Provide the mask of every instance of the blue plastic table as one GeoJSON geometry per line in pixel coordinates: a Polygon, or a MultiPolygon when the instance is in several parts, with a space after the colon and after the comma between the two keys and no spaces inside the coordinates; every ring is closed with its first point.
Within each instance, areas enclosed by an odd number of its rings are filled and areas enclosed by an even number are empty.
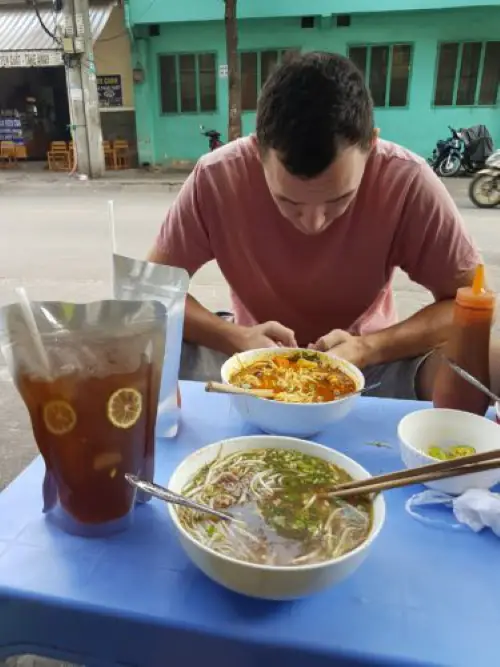
{"type": "MultiPolygon", "coordinates": [[[[388,515],[386,525],[365,563],[349,580],[315,597],[291,603],[273,603],[247,599],[217,586],[196,570],[181,551],[162,504],[154,502],[138,509],[132,530],[106,540],[86,540],[67,536],[45,521],[41,513],[42,462],[38,458],[0,497],[0,658],[29,652],[87,665],[139,665],[147,667],[323,667],[361,665],[449,665],[455,667],[477,667],[498,665],[500,622],[500,541],[492,534],[436,529],[417,522],[405,512],[404,501],[416,489],[387,492],[388,515]]],[[[401,417],[422,405],[378,399],[361,399],[353,414],[317,439],[350,455],[374,473],[401,468],[396,440],[396,426],[401,417]],[[373,447],[374,441],[389,443],[391,447],[373,447]]],[[[226,397],[206,394],[200,384],[183,384],[183,425],[176,441],[158,441],[157,481],[165,484],[174,466],[188,453],[212,441],[251,432],[236,415],[226,397]]]]}

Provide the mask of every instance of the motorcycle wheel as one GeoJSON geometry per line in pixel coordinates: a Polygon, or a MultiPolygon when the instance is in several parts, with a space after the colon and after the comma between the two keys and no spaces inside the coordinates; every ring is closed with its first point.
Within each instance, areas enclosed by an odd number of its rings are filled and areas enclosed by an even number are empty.
{"type": "Polygon", "coordinates": [[[439,164],[437,168],[437,172],[440,176],[445,177],[451,177],[457,175],[460,170],[461,166],[461,159],[459,155],[453,155],[442,160],[439,164]]]}
{"type": "Polygon", "coordinates": [[[474,177],[469,186],[469,196],[472,202],[479,208],[493,208],[500,205],[500,175],[494,176],[488,174],[480,174],[474,177]]]}

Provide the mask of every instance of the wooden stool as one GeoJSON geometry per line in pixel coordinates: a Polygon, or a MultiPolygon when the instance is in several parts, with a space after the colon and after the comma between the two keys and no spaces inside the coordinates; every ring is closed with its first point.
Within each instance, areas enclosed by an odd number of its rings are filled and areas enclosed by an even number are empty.
{"type": "Polygon", "coordinates": [[[47,154],[48,166],[50,171],[70,171],[71,167],[71,154],[65,141],[56,141],[51,143],[50,149],[47,154]]]}
{"type": "Polygon", "coordinates": [[[113,148],[115,156],[116,169],[130,169],[130,150],[128,141],[124,140],[115,140],[113,143],[113,148]]]}

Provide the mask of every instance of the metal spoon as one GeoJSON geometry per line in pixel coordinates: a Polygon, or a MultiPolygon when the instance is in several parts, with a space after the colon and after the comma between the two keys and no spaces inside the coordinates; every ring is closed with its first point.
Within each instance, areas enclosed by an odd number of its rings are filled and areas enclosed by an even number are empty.
{"type": "Polygon", "coordinates": [[[472,385],[492,399],[493,401],[498,402],[500,401],[500,397],[496,395],[487,387],[481,382],[450,359],[445,357],[446,361],[455,372],[466,381],[472,385]]]}
{"type": "Polygon", "coordinates": [[[189,508],[199,512],[206,513],[226,521],[234,521],[235,519],[230,515],[188,499],[165,488],[154,483],[139,479],[137,476],[126,473],[125,478],[130,485],[165,502],[189,508]]]}
{"type": "Polygon", "coordinates": [[[342,398],[346,398],[357,395],[362,395],[366,393],[374,390],[380,387],[382,383],[381,382],[377,382],[370,385],[365,386],[364,388],[351,393],[344,396],[339,397],[342,398]]]}

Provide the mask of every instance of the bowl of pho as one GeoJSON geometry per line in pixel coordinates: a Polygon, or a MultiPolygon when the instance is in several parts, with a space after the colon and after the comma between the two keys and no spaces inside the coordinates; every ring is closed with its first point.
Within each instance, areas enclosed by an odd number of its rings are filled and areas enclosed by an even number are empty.
{"type": "Polygon", "coordinates": [[[261,398],[245,395],[232,395],[231,400],[238,411],[247,422],[258,427],[265,432],[300,437],[309,437],[321,431],[330,424],[344,418],[351,410],[358,396],[352,394],[363,389],[365,384],[364,376],[358,368],[349,362],[316,351],[278,347],[254,350],[236,354],[226,361],[221,370],[222,382],[249,389],[271,389],[274,393],[273,398],[261,398]]]}
{"type": "Polygon", "coordinates": [[[233,518],[229,522],[185,508],[169,505],[168,510],[186,554],[205,575],[230,590],[252,597],[275,600],[286,600],[304,597],[330,587],[352,574],[362,564],[385,521],[384,497],[339,499],[325,497],[323,492],[336,484],[370,477],[369,473],[353,460],[334,450],[308,441],[280,436],[259,435],[241,437],[210,445],[195,452],[185,459],[174,472],[169,482],[170,490],[225,512],[233,518]]]}

